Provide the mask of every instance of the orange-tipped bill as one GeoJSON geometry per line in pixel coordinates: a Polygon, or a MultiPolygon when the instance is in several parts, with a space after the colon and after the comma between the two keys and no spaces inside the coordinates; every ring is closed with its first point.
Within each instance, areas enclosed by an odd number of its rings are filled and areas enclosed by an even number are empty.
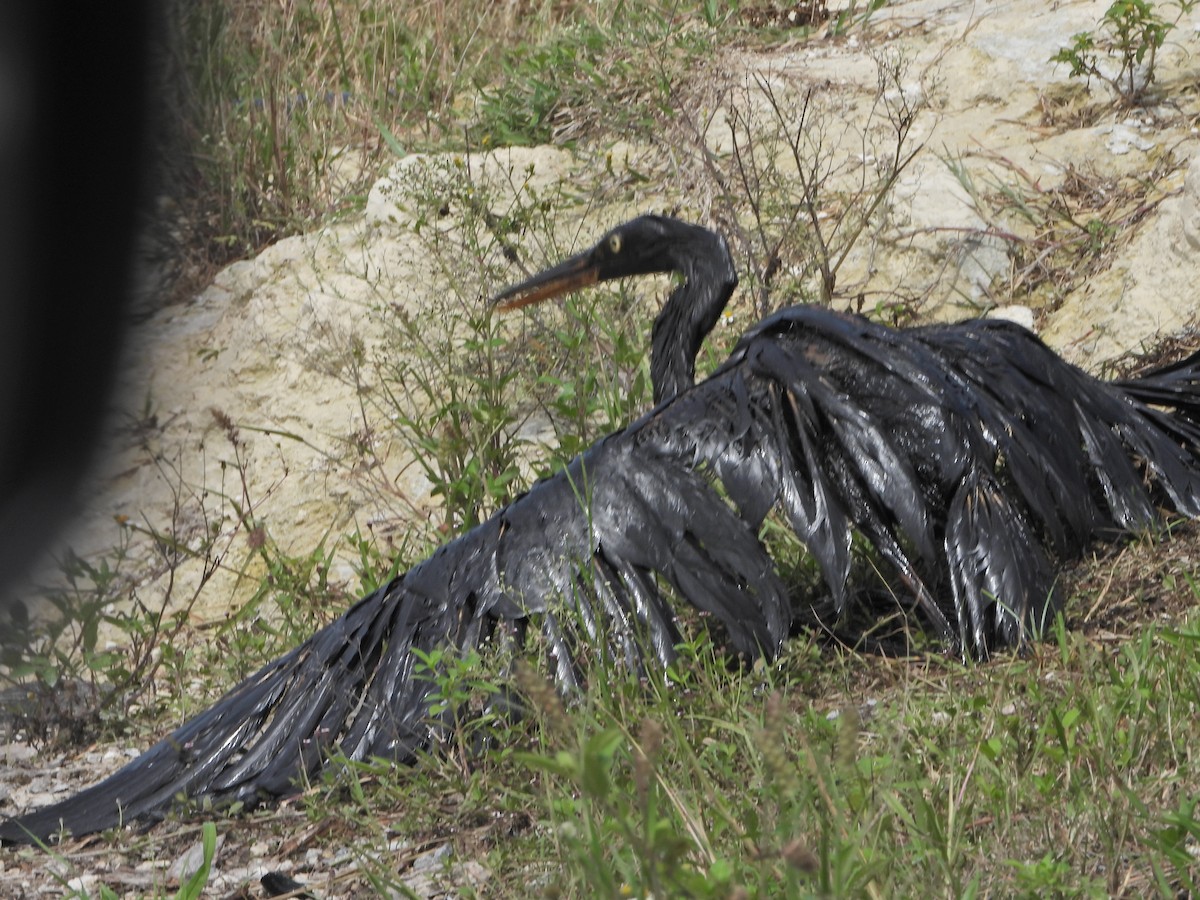
{"type": "Polygon", "coordinates": [[[598,267],[590,260],[590,254],[581,254],[509,288],[492,298],[492,305],[503,311],[510,311],[557,297],[597,282],[599,274],[598,267]]]}

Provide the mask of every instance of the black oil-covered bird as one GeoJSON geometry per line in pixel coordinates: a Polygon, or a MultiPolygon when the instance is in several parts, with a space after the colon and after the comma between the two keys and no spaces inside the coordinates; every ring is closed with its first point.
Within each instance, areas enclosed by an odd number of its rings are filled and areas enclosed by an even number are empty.
{"type": "Polygon", "coordinates": [[[1020,326],[988,320],[896,330],[830,310],[794,306],[766,319],[747,332],[723,366],[693,386],[695,353],[729,299],[737,281],[727,245],[711,231],[670,218],[644,215],[609,232],[592,248],[494,298],[511,309],[598,281],[657,271],[683,275],[654,325],[651,368],[658,405],[642,419],[598,442],[563,470],[374,593],[290,653],[269,665],[111,777],[73,797],[0,824],[0,841],[21,841],[66,830],[78,834],[163,815],[180,796],[252,804],[290,792],[336,749],[353,760],[382,755],[407,762],[450,724],[429,714],[433,680],[413,652],[497,644],[515,651],[540,630],[554,676],[564,690],[579,685],[575,646],[586,640],[634,669],[671,660],[680,632],[663,588],[720,620],[731,648],[742,655],[773,654],[797,619],[833,627],[879,588],[861,583],[854,536],[871,545],[897,599],[951,648],[970,656],[1026,642],[1057,607],[1051,558],[1076,556],[1094,539],[1158,526],[1164,509],[1200,517],[1200,354],[1135,379],[1104,383],[1067,364],[1020,326]],[[787,520],[816,562],[823,588],[792,597],[757,533],[772,509],[787,520]]]}
{"type": "Polygon", "coordinates": [[[509,289],[496,298],[503,309],[519,308],[594,282],[638,274],[673,272],[683,275],[653,326],[651,367],[656,401],[673,400],[638,426],[639,439],[673,449],[679,459],[714,471],[745,521],[757,527],[769,507],[780,507],[819,564],[837,614],[845,613],[857,588],[850,581],[852,534],[862,534],[891,568],[927,621],[948,644],[981,656],[991,647],[1019,645],[1057,609],[1053,573],[1046,550],[1061,558],[1076,556],[1095,539],[1159,526],[1161,506],[1192,518],[1200,515],[1200,354],[1135,379],[1104,383],[1062,360],[1027,329],[998,319],[901,329],[888,328],[853,315],[807,306],[788,307],[752,327],[717,371],[693,388],[695,355],[738,283],[727,242],[713,231],[667,217],[643,216],[609,231],[596,246],[509,289]]]}

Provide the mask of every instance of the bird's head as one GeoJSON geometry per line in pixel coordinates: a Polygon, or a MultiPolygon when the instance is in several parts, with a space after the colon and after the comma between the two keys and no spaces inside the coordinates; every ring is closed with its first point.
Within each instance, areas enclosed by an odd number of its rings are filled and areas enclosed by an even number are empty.
{"type": "Polygon", "coordinates": [[[705,335],[713,328],[738,282],[728,245],[718,233],[674,218],[646,214],[608,231],[595,246],[499,293],[491,302],[500,310],[511,310],[547,300],[594,283],[628,276],[656,273],[679,272],[682,276],[654,322],[651,343],[651,376],[656,402],[678,394],[694,382],[695,358],[705,335]]]}
{"type": "Polygon", "coordinates": [[[492,298],[492,303],[501,310],[512,310],[557,297],[588,285],[622,277],[684,270],[688,260],[694,256],[694,243],[714,240],[713,232],[676,219],[654,215],[642,215],[610,230],[591,248],[508,288],[492,298]]]}

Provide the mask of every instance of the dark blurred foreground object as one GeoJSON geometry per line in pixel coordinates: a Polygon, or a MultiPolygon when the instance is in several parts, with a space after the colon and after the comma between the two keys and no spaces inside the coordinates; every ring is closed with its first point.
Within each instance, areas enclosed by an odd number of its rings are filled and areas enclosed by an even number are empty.
{"type": "Polygon", "coordinates": [[[0,536],[0,608],[16,601],[7,588],[24,575],[79,507],[80,482],[91,464],[110,400],[134,274],[134,249],[141,210],[150,197],[151,58],[159,21],[149,1],[56,7],[19,1],[0,5],[0,536]]]}
{"type": "Polygon", "coordinates": [[[607,233],[595,247],[499,295],[503,306],[519,306],[608,278],[669,270],[683,275],[654,325],[651,369],[658,406],[627,429],[602,439],[561,471],[369,596],[296,649],[273,662],[110,778],[61,802],[0,825],[3,842],[85,833],[164,815],[181,797],[251,805],[289,793],[318,774],[332,750],[356,760],[379,755],[406,763],[447,733],[462,712],[430,713],[437,674],[421,667],[419,656],[481,648],[505,663],[539,630],[550,671],[563,692],[580,687],[580,658],[604,655],[636,674],[670,663],[681,636],[664,587],[718,621],[731,651],[745,658],[775,654],[794,622],[816,625],[853,642],[898,608],[964,657],[1035,639],[1057,608],[1051,556],[1076,556],[1094,540],[1161,526],[1160,507],[1200,517],[1200,355],[1134,379],[1103,383],[1066,363],[1020,326],[989,320],[897,330],[824,309],[792,306],[752,327],[719,370],[693,387],[695,354],[738,282],[725,240],[704,228],[647,215],[607,233]],[[820,569],[814,586],[785,585],[758,534],[772,509],[790,525],[820,569]]]}

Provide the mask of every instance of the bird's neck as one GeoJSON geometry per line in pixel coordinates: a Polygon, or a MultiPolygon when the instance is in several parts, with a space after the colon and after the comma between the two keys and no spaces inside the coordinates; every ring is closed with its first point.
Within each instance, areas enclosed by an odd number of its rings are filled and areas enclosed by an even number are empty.
{"type": "Polygon", "coordinates": [[[652,337],[651,372],[655,403],[661,402],[691,387],[695,380],[695,360],[704,338],[714,327],[737,285],[738,279],[727,243],[724,238],[704,230],[707,240],[700,246],[690,245],[676,262],[683,279],[670,295],[654,324],[652,337]]]}

